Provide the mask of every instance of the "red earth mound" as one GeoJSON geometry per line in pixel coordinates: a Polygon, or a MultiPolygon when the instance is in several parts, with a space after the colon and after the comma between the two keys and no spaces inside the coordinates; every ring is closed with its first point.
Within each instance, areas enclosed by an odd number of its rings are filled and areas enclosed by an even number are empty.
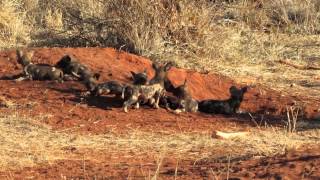
{"type": "MultiPolygon", "coordinates": [[[[34,63],[42,63],[55,64],[64,54],[71,54],[95,71],[101,73],[101,81],[112,80],[117,80],[124,83],[130,83],[130,71],[140,72],[147,68],[150,79],[154,73],[151,66],[151,62],[147,59],[115,50],[110,48],[51,48],[45,49],[41,49],[35,49],[35,54],[33,60],[34,63]]],[[[244,86],[244,85],[235,84],[231,79],[215,74],[203,74],[190,70],[172,68],[169,73],[169,79],[176,85],[182,84],[186,78],[191,92],[194,98],[199,100],[208,99],[226,99],[229,95],[229,87],[233,85],[244,86]]],[[[300,97],[288,97],[284,96],[279,92],[273,91],[263,87],[253,87],[245,94],[244,101],[241,106],[242,111],[261,114],[278,115],[285,114],[287,106],[291,106],[298,102],[300,97]]],[[[11,85],[18,88],[25,89],[35,87],[38,91],[55,89],[63,94],[70,93],[74,90],[81,90],[81,85],[71,83],[48,85],[48,83],[38,82],[34,83],[26,82],[16,83],[12,81],[2,81],[3,90],[6,86],[11,85]],[[49,86],[52,88],[40,88],[35,85],[42,86],[49,86]]],[[[15,51],[8,51],[0,53],[0,78],[21,72],[21,67],[17,64],[16,59],[15,51]]],[[[320,106],[319,99],[309,100],[304,106],[303,115],[308,118],[313,118],[317,113],[320,106]]],[[[98,104],[103,105],[103,102],[98,102],[98,104]]],[[[33,91],[27,91],[32,94],[33,91]]],[[[10,95],[15,94],[12,91],[10,95]]]]}

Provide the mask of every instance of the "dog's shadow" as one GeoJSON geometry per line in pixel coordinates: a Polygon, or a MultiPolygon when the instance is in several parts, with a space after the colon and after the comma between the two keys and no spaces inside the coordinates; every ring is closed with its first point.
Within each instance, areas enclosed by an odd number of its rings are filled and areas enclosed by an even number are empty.
{"type": "Polygon", "coordinates": [[[6,75],[2,76],[1,75],[0,80],[15,80],[24,76],[23,73],[18,73],[20,74],[6,75]]]}
{"type": "Polygon", "coordinates": [[[107,96],[106,95],[98,96],[84,95],[85,93],[85,91],[84,91],[79,88],[80,89],[72,88],[63,88],[53,87],[49,87],[49,89],[65,94],[70,94],[75,95],[72,97],[67,99],[77,104],[80,103],[84,103],[91,107],[95,107],[106,110],[110,110],[113,108],[121,108],[123,103],[123,100],[118,98],[119,97],[107,96]]]}
{"type": "Polygon", "coordinates": [[[123,103],[123,100],[119,99],[118,97],[108,96],[88,96],[84,98],[84,99],[88,106],[95,107],[103,109],[111,110],[113,108],[121,108],[123,103]]]}

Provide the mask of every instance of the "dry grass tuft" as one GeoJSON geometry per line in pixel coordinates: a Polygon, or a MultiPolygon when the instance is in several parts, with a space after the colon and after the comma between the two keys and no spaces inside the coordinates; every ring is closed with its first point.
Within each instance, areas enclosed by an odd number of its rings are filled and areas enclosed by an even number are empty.
{"type": "Polygon", "coordinates": [[[15,47],[20,45],[27,44],[30,42],[30,33],[31,27],[25,24],[25,18],[26,14],[23,12],[21,12],[17,9],[20,7],[20,3],[17,1],[8,0],[4,0],[0,2],[0,48],[6,47],[7,48],[15,47]]]}

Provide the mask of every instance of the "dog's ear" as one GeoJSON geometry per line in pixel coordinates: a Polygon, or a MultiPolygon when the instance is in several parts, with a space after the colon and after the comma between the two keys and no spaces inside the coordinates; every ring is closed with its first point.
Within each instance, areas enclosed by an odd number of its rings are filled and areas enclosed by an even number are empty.
{"type": "Polygon", "coordinates": [[[65,55],[63,58],[66,63],[70,63],[71,61],[72,60],[70,55],[65,55]]]}
{"type": "Polygon", "coordinates": [[[17,62],[21,64],[22,60],[23,52],[21,49],[16,49],[17,61],[19,61],[17,62]]]}
{"type": "Polygon", "coordinates": [[[244,93],[248,91],[248,87],[246,86],[242,88],[241,89],[242,93],[244,93]]]}
{"type": "Polygon", "coordinates": [[[233,95],[237,94],[239,90],[234,86],[231,86],[229,89],[230,94],[233,95]]]}
{"type": "Polygon", "coordinates": [[[71,62],[71,56],[67,54],[65,54],[60,60],[59,62],[62,62],[68,64],[71,62]]]}
{"type": "Polygon", "coordinates": [[[187,84],[187,80],[186,78],[183,85],[185,86],[187,84]]]}
{"type": "Polygon", "coordinates": [[[159,64],[157,63],[152,63],[152,65],[153,69],[158,70],[159,68],[159,64]]]}
{"type": "Polygon", "coordinates": [[[100,76],[100,73],[94,73],[93,77],[97,80],[99,80],[100,76]]]}
{"type": "Polygon", "coordinates": [[[136,75],[136,73],[132,71],[130,71],[130,72],[132,76],[133,79],[136,75]]]}
{"type": "Polygon", "coordinates": [[[187,80],[186,78],[183,84],[183,87],[186,88],[188,87],[187,80]]]}
{"type": "Polygon", "coordinates": [[[168,62],[167,64],[166,62],[164,69],[165,71],[169,71],[173,65],[173,63],[172,62],[168,62]]]}

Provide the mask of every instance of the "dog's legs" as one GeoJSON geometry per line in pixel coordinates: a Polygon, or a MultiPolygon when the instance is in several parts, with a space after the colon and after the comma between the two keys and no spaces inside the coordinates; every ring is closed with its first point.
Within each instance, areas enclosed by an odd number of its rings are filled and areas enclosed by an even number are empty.
{"type": "Polygon", "coordinates": [[[155,102],[155,98],[153,98],[149,99],[149,102],[148,102],[150,106],[154,106],[155,102]]]}
{"type": "Polygon", "coordinates": [[[160,97],[162,93],[158,92],[155,94],[155,96],[154,101],[155,99],[154,106],[157,110],[159,107],[159,105],[160,97]]]}
{"type": "Polygon", "coordinates": [[[182,108],[179,109],[179,108],[175,110],[174,111],[175,114],[178,114],[182,112],[186,112],[186,104],[185,100],[181,100],[180,99],[179,104],[182,108]]]}
{"type": "Polygon", "coordinates": [[[135,109],[139,109],[140,105],[139,104],[139,100],[135,105],[135,109]]]}
{"type": "Polygon", "coordinates": [[[15,81],[19,82],[30,78],[23,76],[21,77],[20,77],[16,79],[15,80],[15,81]]]}
{"type": "Polygon", "coordinates": [[[31,81],[33,80],[33,77],[30,75],[29,76],[28,74],[27,79],[31,81]]]}
{"type": "Polygon", "coordinates": [[[64,82],[63,78],[60,78],[56,81],[59,83],[64,83],[64,82]]]}
{"type": "Polygon", "coordinates": [[[133,96],[131,97],[130,98],[130,99],[124,102],[123,106],[124,110],[124,112],[128,113],[126,112],[128,112],[128,107],[135,103],[139,103],[136,101],[138,101],[138,97],[134,96],[133,96]]]}

